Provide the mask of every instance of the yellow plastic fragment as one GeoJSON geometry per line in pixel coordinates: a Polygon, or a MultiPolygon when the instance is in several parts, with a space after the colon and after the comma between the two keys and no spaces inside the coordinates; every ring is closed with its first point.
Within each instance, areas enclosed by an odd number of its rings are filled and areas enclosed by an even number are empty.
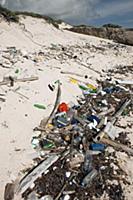
{"type": "Polygon", "coordinates": [[[75,78],[70,78],[70,82],[74,84],[78,84],[78,80],[74,79],[75,78]]]}
{"type": "MultiPolygon", "coordinates": [[[[81,82],[83,82],[76,79],[70,77],[70,83],[77,84],[81,82]]],[[[88,85],[86,82],[85,84],[88,88],[89,89],[95,90],[97,88],[93,85],[88,83],[88,85]]]]}
{"type": "Polygon", "coordinates": [[[49,128],[53,128],[53,126],[50,122],[47,126],[49,128]]]}
{"type": "Polygon", "coordinates": [[[94,90],[92,89],[96,89],[96,87],[95,86],[91,84],[87,84],[87,86],[88,88],[94,90]]]}

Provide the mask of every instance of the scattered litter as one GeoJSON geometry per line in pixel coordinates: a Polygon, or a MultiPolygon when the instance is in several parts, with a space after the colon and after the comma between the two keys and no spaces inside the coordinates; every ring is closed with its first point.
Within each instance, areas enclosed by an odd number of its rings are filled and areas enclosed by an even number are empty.
{"type": "Polygon", "coordinates": [[[69,108],[67,104],[63,102],[63,103],[60,104],[58,108],[58,111],[61,112],[68,112],[69,108]]]}
{"type": "Polygon", "coordinates": [[[100,144],[96,143],[98,144],[93,143],[91,144],[90,145],[90,149],[94,151],[104,151],[105,149],[105,145],[104,144],[100,144]]]}
{"type": "Polygon", "coordinates": [[[0,82],[0,86],[5,85],[11,84],[9,85],[13,86],[14,84],[14,82],[25,82],[38,80],[38,77],[33,77],[20,79],[16,79],[10,76],[9,76],[7,80],[2,80],[4,81],[0,82]]]}
{"type": "MultiPolygon", "coordinates": [[[[118,162],[116,155],[116,151],[125,151],[129,156],[133,155],[133,150],[131,145],[124,134],[121,135],[116,132],[116,126],[120,126],[117,123],[120,117],[129,116],[132,109],[132,90],[131,85],[133,84],[132,80],[117,80],[113,82],[112,79],[98,80],[96,86],[91,84],[88,80],[88,75],[80,74],[73,72],[61,71],[62,74],[68,74],[84,78],[86,81],[81,80],[69,77],[70,83],[77,85],[82,90],[82,96],[77,99],[78,104],[61,102],[61,84],[60,80],[48,84],[49,90],[53,92],[57,90],[56,99],[52,111],[47,119],[42,119],[40,126],[34,129],[35,130],[40,131],[38,136],[32,138],[31,144],[38,156],[37,163],[19,182],[15,188],[15,194],[21,194],[24,199],[59,200],[63,200],[76,199],[80,200],[87,199],[100,199],[105,194],[109,196],[109,199],[115,199],[124,200],[123,196],[122,184],[128,184],[126,178],[126,174],[118,162]],[[110,146],[114,150],[108,150],[110,146]]],[[[33,77],[18,79],[15,77],[10,76],[0,81],[0,86],[5,85],[13,87],[18,82],[25,82],[38,80],[38,77],[33,77]]],[[[65,49],[64,47],[52,44],[51,50],[63,51],[63,54],[56,55],[56,59],[60,61],[60,56],[64,56],[65,59],[75,59],[77,63],[79,59],[77,55],[72,54],[65,49]]],[[[32,56],[32,61],[37,64],[43,62],[44,53],[40,51],[36,55],[32,56]]],[[[11,54],[3,56],[8,60],[10,60],[10,55],[14,56],[16,53],[21,54],[14,48],[9,49],[11,54]]],[[[43,110],[47,108],[44,105],[36,103],[34,107],[43,110]]],[[[28,59],[29,55],[22,52],[20,53],[23,54],[23,59],[28,59]]],[[[94,71],[92,67],[88,67],[82,61],[81,65],[94,71]]],[[[1,67],[11,67],[8,61],[1,67]]],[[[28,99],[30,99],[16,90],[13,91],[28,99]]],[[[4,97],[0,94],[0,101],[5,101],[4,97]]],[[[20,70],[16,68],[15,75],[19,74],[20,70]]],[[[49,51],[45,56],[48,58],[49,51]]],[[[20,149],[15,149],[16,151],[20,151],[20,149]]]]}
{"type": "Polygon", "coordinates": [[[39,104],[34,104],[34,108],[35,107],[39,109],[45,109],[47,108],[43,105],[39,104]]]}
{"type": "Polygon", "coordinates": [[[81,183],[82,188],[83,187],[86,187],[92,183],[92,182],[98,174],[97,170],[93,169],[90,173],[89,171],[89,175],[88,173],[83,179],[81,183]]]}
{"type": "Polygon", "coordinates": [[[63,199],[64,200],[70,200],[70,194],[69,196],[68,194],[64,196],[63,199]]]}
{"type": "Polygon", "coordinates": [[[118,135],[114,126],[113,125],[113,124],[109,123],[111,122],[108,122],[104,130],[105,134],[106,132],[110,138],[114,140],[117,136],[118,138],[118,135]]]}
{"type": "Polygon", "coordinates": [[[46,195],[39,200],[53,200],[53,199],[50,195],[46,195]]]}
{"type": "Polygon", "coordinates": [[[51,91],[54,91],[55,87],[54,85],[50,84],[48,86],[51,91]]]}
{"type": "Polygon", "coordinates": [[[15,72],[17,75],[19,73],[19,69],[16,69],[15,72]]]}
{"type": "Polygon", "coordinates": [[[61,71],[62,74],[66,74],[75,75],[80,77],[84,77],[85,76],[74,72],[61,71]]]}
{"type": "Polygon", "coordinates": [[[116,84],[129,85],[133,85],[133,80],[116,80],[116,84]]]}

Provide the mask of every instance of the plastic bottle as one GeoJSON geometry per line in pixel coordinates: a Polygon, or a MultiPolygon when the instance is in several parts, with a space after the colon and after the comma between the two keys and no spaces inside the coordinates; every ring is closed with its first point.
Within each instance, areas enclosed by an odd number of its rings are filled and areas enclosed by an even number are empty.
{"type": "Polygon", "coordinates": [[[94,178],[95,180],[95,178],[98,174],[97,170],[96,169],[92,169],[94,170],[90,170],[92,171],[86,175],[82,181],[81,184],[82,187],[86,187],[90,185],[92,182],[94,178]]]}
{"type": "Polygon", "coordinates": [[[85,173],[89,173],[92,169],[93,168],[92,165],[92,155],[90,155],[87,151],[84,159],[83,170],[85,173]]]}

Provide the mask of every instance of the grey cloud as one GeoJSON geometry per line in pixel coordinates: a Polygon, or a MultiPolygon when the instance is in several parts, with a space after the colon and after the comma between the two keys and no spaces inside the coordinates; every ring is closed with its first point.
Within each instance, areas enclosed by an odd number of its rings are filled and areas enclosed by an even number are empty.
{"type": "Polygon", "coordinates": [[[97,11],[99,14],[101,18],[105,18],[106,17],[115,15],[116,16],[120,16],[133,11],[133,1],[131,0],[117,0],[119,1],[111,2],[111,1],[105,4],[100,8],[100,6],[97,10],[97,11]]]}
{"type": "Polygon", "coordinates": [[[79,23],[83,21],[87,18],[89,18],[89,19],[93,17],[97,14],[95,10],[95,5],[101,0],[0,0],[0,3],[6,7],[13,10],[26,11],[32,11],[46,15],[54,16],[55,17],[66,20],[75,21],[79,22],[79,23]]]}

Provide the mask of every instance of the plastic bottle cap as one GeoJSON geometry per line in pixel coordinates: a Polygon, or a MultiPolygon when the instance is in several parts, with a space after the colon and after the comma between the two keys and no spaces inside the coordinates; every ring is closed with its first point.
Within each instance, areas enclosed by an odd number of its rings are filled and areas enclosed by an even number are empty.
{"type": "Polygon", "coordinates": [[[63,103],[60,104],[58,108],[59,112],[68,112],[69,108],[67,104],[63,102],[63,103]]]}

